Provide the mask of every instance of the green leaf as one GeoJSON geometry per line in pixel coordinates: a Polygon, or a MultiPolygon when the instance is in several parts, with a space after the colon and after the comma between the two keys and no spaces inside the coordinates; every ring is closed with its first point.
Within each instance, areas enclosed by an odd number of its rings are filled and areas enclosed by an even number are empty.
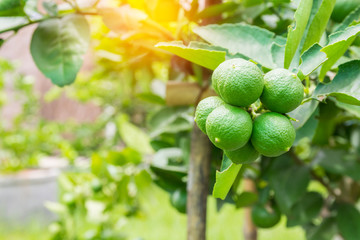
{"type": "Polygon", "coordinates": [[[337,74],[331,83],[327,84],[319,84],[316,88],[313,95],[314,97],[318,98],[322,96],[326,97],[331,96],[335,97],[338,101],[350,104],[356,105],[360,105],[360,87],[359,83],[360,79],[360,60],[355,60],[343,64],[339,66],[339,70],[337,74]]]}
{"type": "Polygon", "coordinates": [[[298,201],[302,198],[306,191],[308,185],[310,181],[310,173],[309,169],[304,166],[298,166],[291,164],[291,160],[287,156],[283,156],[272,160],[274,161],[269,173],[269,182],[271,186],[275,193],[275,199],[282,213],[288,214],[292,206],[298,201]]]}
{"type": "Polygon", "coordinates": [[[314,111],[310,118],[308,119],[304,125],[296,130],[296,137],[294,142],[293,145],[294,146],[298,145],[299,141],[304,138],[313,139],[313,138],[315,134],[314,128],[315,130],[318,125],[318,119],[315,117],[318,115],[318,111],[314,111]]]}
{"type": "Polygon", "coordinates": [[[341,24],[336,28],[334,32],[342,31],[346,29],[349,26],[360,19],[360,6],[359,6],[347,16],[341,24]]]}
{"type": "Polygon", "coordinates": [[[312,240],[326,240],[333,239],[334,235],[337,233],[337,229],[335,225],[335,218],[325,218],[319,226],[312,226],[309,228],[305,230],[307,230],[306,232],[307,238],[305,239],[312,240]]]}
{"type": "Polygon", "coordinates": [[[201,19],[206,18],[217,16],[222,14],[226,12],[231,12],[235,11],[238,6],[238,4],[233,2],[225,2],[219,4],[211,5],[203,10],[197,14],[197,18],[201,19]]]}
{"type": "Polygon", "coordinates": [[[351,155],[348,155],[346,151],[338,149],[324,149],[320,151],[316,157],[315,156],[314,162],[324,168],[328,172],[335,174],[348,176],[356,180],[360,180],[359,172],[360,170],[360,163],[355,159],[357,158],[351,155]]]}
{"type": "Polygon", "coordinates": [[[337,206],[338,213],[336,219],[337,224],[340,232],[344,239],[345,240],[356,240],[360,239],[360,215],[359,211],[352,205],[343,203],[337,206]]]}
{"type": "Polygon", "coordinates": [[[272,59],[277,68],[282,68],[284,65],[284,61],[285,49],[285,45],[281,45],[277,43],[273,43],[271,47],[271,49],[272,59]]]}
{"type": "Polygon", "coordinates": [[[164,105],[166,104],[165,99],[164,99],[160,96],[150,92],[147,92],[143,93],[137,94],[137,98],[143,101],[155,104],[164,105]]]}
{"type": "Polygon", "coordinates": [[[204,44],[194,43],[196,42],[190,42],[189,46],[185,46],[181,41],[173,41],[175,42],[164,43],[160,43],[155,46],[157,47],[166,50],[183,58],[187,60],[209,69],[213,70],[221,63],[225,60],[226,52],[217,50],[218,48],[211,49],[212,47],[208,45],[204,44]]]}
{"type": "MultiPolygon", "coordinates": [[[[230,163],[230,165],[225,164],[227,167],[225,169],[216,172],[216,180],[213,191],[213,195],[215,198],[219,198],[223,200],[224,200],[231,188],[240,170],[242,165],[238,164],[230,163]]],[[[223,162],[226,161],[230,162],[229,161],[229,160],[224,153],[224,157],[223,162]]]]}
{"type": "Polygon", "coordinates": [[[347,28],[343,31],[336,32],[330,35],[329,37],[329,41],[328,45],[323,48],[322,51],[327,54],[328,59],[322,66],[319,76],[320,80],[324,79],[324,78],[326,74],[331,68],[344,54],[349,47],[355,39],[357,35],[360,31],[360,24],[356,24],[358,25],[354,25],[347,28]]]}
{"type": "Polygon", "coordinates": [[[8,31],[17,30],[29,23],[29,20],[25,17],[0,17],[0,33],[6,32],[8,31]]]}
{"type": "Polygon", "coordinates": [[[289,68],[292,61],[295,55],[301,41],[302,37],[307,25],[310,15],[312,7],[312,0],[301,0],[297,9],[294,16],[295,20],[294,25],[290,26],[288,30],[288,34],[285,49],[285,53],[284,68],[289,68]]]}
{"type": "Polygon", "coordinates": [[[311,221],[318,216],[323,205],[323,200],[322,195],[316,192],[307,192],[302,198],[302,199],[293,206],[290,212],[287,217],[287,227],[290,227],[298,225],[302,225],[311,221]]]}
{"type": "Polygon", "coordinates": [[[305,76],[308,76],[322,64],[327,60],[327,56],[324,52],[320,51],[323,49],[322,48],[319,44],[315,44],[312,46],[302,54],[301,59],[301,63],[299,67],[299,73],[298,75],[301,80],[305,78],[305,76]]]}
{"type": "Polygon", "coordinates": [[[258,201],[258,195],[256,193],[250,192],[243,192],[236,198],[235,203],[236,207],[238,208],[247,207],[252,205],[258,201]]]}
{"type": "Polygon", "coordinates": [[[256,26],[249,25],[242,23],[235,24],[209,25],[194,29],[194,32],[202,38],[213,45],[222,47],[228,50],[229,54],[242,54],[264,66],[271,69],[275,67],[275,65],[272,60],[272,54],[271,47],[274,42],[280,45],[284,44],[284,38],[275,36],[275,34],[265,29],[260,28],[256,26]]]}
{"type": "Polygon", "coordinates": [[[150,139],[148,135],[136,126],[130,123],[128,120],[126,115],[122,115],[118,117],[117,122],[119,133],[123,141],[125,142],[126,146],[134,149],[141,153],[145,154],[149,154],[153,153],[153,149],[151,147],[150,143],[150,139]]]}
{"type": "Polygon", "coordinates": [[[314,100],[311,100],[304,103],[294,110],[287,114],[292,118],[293,118],[297,120],[296,122],[292,122],[295,129],[298,129],[302,127],[308,120],[314,112],[318,106],[319,102],[314,100]]]}
{"type": "Polygon", "coordinates": [[[84,16],[78,15],[69,15],[59,19],[51,19],[41,22],[35,31],[33,35],[30,48],[33,59],[39,69],[46,77],[50,78],[53,83],[59,86],[63,86],[73,83],[80,68],[83,62],[83,56],[86,52],[89,46],[90,36],[89,26],[84,16]]]}
{"type": "MultiPolygon", "coordinates": [[[[302,48],[302,52],[306,50],[315,43],[319,43],[320,40],[325,30],[333,9],[335,4],[336,0],[318,0],[322,3],[321,4],[318,8],[316,8],[315,14],[312,18],[311,20],[312,20],[306,35],[305,41],[302,48]]],[[[315,4],[314,2],[313,7],[313,9],[315,4]]]]}
{"type": "Polygon", "coordinates": [[[19,16],[24,15],[23,9],[24,3],[25,5],[26,0],[1,0],[0,3],[0,16],[19,16]]]}
{"type": "Polygon", "coordinates": [[[181,165],[171,165],[170,162],[178,159],[182,159],[183,157],[183,153],[182,149],[178,148],[165,148],[160,150],[155,154],[150,166],[163,169],[167,171],[177,172],[182,174],[186,174],[187,173],[187,169],[185,166],[181,165]]]}
{"type": "Polygon", "coordinates": [[[335,101],[335,102],[337,106],[338,107],[345,110],[351,114],[352,115],[360,119],[360,106],[353,105],[344,103],[343,102],[335,101]]]}

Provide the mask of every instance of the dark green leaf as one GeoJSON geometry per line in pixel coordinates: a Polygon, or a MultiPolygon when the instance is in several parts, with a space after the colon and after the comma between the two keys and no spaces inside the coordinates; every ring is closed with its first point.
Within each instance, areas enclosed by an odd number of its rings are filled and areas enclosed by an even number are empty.
{"type": "Polygon", "coordinates": [[[24,3],[25,5],[25,0],[1,0],[0,3],[0,16],[19,16],[24,15],[23,9],[24,3]]]}
{"type": "Polygon", "coordinates": [[[297,9],[294,16],[295,20],[294,24],[288,29],[288,34],[285,49],[284,68],[289,68],[292,61],[295,55],[301,41],[302,37],[307,25],[311,11],[313,1],[311,0],[301,0],[297,9]]]}
{"type": "Polygon", "coordinates": [[[291,210],[287,217],[287,226],[290,227],[300,225],[302,225],[311,221],[318,216],[323,205],[323,199],[321,195],[319,193],[315,192],[307,192],[291,209],[291,210]]]}
{"type": "Polygon", "coordinates": [[[212,5],[211,5],[203,10],[197,14],[197,18],[203,19],[201,18],[207,18],[217,16],[222,14],[226,12],[231,12],[235,11],[238,6],[238,4],[233,2],[226,2],[218,4],[212,5]]]}
{"type": "Polygon", "coordinates": [[[228,50],[229,54],[234,54],[232,55],[240,54],[244,55],[258,63],[270,69],[276,67],[272,60],[271,46],[275,42],[281,45],[285,40],[281,37],[276,37],[275,34],[265,29],[241,23],[237,24],[209,25],[194,29],[195,33],[208,42],[216,46],[219,46],[228,50]]]}
{"type": "Polygon", "coordinates": [[[339,70],[337,74],[331,83],[327,84],[319,84],[315,90],[313,96],[317,98],[321,96],[331,96],[335,97],[338,101],[350,104],[356,105],[360,105],[360,83],[359,85],[360,77],[360,60],[353,60],[355,61],[348,62],[339,66],[339,70]]]}
{"type": "Polygon", "coordinates": [[[41,22],[35,31],[32,38],[30,50],[34,60],[37,66],[46,77],[50,78],[53,83],[59,86],[64,86],[70,84],[74,81],[83,61],[83,56],[86,52],[88,48],[90,39],[90,32],[88,23],[84,16],[78,15],[69,15],[59,19],[51,19],[41,22]]]}
{"type": "Polygon", "coordinates": [[[308,185],[310,181],[310,172],[308,168],[303,166],[298,166],[291,164],[291,161],[288,157],[284,156],[273,160],[274,162],[269,173],[269,181],[271,186],[275,193],[275,199],[280,209],[283,213],[287,214],[295,203],[300,200],[305,193],[308,185]],[[288,164],[288,167],[284,167],[283,162],[288,164]],[[287,163],[289,161],[290,163],[287,163]]]}
{"type": "Polygon", "coordinates": [[[256,193],[250,192],[243,192],[236,198],[235,203],[236,207],[238,208],[247,207],[252,205],[258,201],[258,195],[256,193]]]}
{"type": "Polygon", "coordinates": [[[182,42],[176,41],[174,42],[164,43],[160,43],[155,46],[157,47],[166,50],[179,56],[187,60],[209,69],[213,70],[221,63],[225,60],[226,52],[217,50],[219,48],[213,48],[211,51],[211,46],[203,44],[201,48],[199,44],[191,42],[189,46],[185,46],[182,42]]]}
{"type": "Polygon", "coordinates": [[[343,203],[344,204],[339,204],[337,207],[338,213],[336,219],[337,224],[340,232],[344,239],[345,240],[359,240],[360,238],[360,214],[358,210],[352,205],[343,203]]]}
{"type": "MultiPolygon", "coordinates": [[[[216,180],[213,191],[213,195],[215,198],[219,198],[223,200],[224,200],[231,188],[240,170],[242,165],[240,164],[236,164],[230,163],[230,165],[224,164],[228,167],[221,171],[217,171],[216,174],[216,180]]],[[[224,157],[223,161],[229,161],[225,154],[224,157]]]]}
{"type": "Polygon", "coordinates": [[[348,155],[345,150],[331,149],[322,149],[318,154],[314,160],[314,162],[323,167],[326,171],[334,174],[343,175],[349,176],[355,180],[360,180],[360,174],[359,176],[360,168],[360,163],[353,155],[348,155]]]}
{"type": "Polygon", "coordinates": [[[325,218],[319,226],[311,226],[306,229],[306,233],[307,237],[308,240],[328,240],[333,239],[333,238],[337,231],[337,229],[335,225],[335,218],[325,218]]]}

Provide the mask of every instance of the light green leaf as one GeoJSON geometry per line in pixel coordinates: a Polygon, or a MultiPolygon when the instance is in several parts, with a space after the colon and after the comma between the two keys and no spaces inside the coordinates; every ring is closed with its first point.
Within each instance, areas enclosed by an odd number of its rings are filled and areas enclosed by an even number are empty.
{"type": "Polygon", "coordinates": [[[287,40],[285,48],[285,53],[284,68],[289,68],[292,61],[295,55],[301,41],[302,37],[307,25],[310,15],[312,7],[312,0],[301,0],[299,5],[296,11],[294,16],[295,20],[294,25],[289,27],[288,32],[287,40]]]}
{"type": "Polygon", "coordinates": [[[238,6],[238,4],[234,2],[226,2],[218,4],[212,5],[211,5],[200,12],[198,13],[196,17],[201,19],[203,18],[207,18],[217,16],[222,14],[225,12],[231,12],[235,11],[238,6]]]}
{"type": "Polygon", "coordinates": [[[339,70],[337,74],[331,83],[327,84],[319,84],[316,88],[313,95],[314,97],[318,98],[322,96],[326,97],[331,96],[335,97],[338,101],[346,103],[360,106],[360,60],[355,60],[343,64],[339,66],[339,70]]]}
{"type": "Polygon", "coordinates": [[[344,203],[337,205],[337,207],[338,213],[336,219],[337,224],[340,232],[344,240],[356,240],[360,239],[360,230],[359,226],[360,222],[360,214],[358,210],[352,205],[344,203]]]}
{"type": "MultiPolygon", "coordinates": [[[[312,17],[310,25],[306,35],[305,41],[302,48],[302,52],[306,50],[315,43],[319,43],[320,40],[326,28],[329,19],[335,4],[336,0],[320,0],[321,4],[316,10],[315,15],[312,17]]],[[[315,2],[314,4],[313,2],[313,10],[314,8],[315,2]]]]}
{"type": "Polygon", "coordinates": [[[137,98],[143,101],[155,104],[164,105],[165,105],[165,99],[164,99],[160,96],[150,92],[145,92],[143,93],[137,94],[137,98]]]}
{"type": "Polygon", "coordinates": [[[292,122],[295,129],[298,129],[302,127],[306,123],[318,106],[319,102],[314,100],[312,100],[304,103],[294,110],[292,112],[288,113],[289,116],[297,120],[296,122],[292,122]]]}
{"type": "Polygon", "coordinates": [[[323,63],[327,60],[327,57],[325,53],[321,51],[322,47],[317,44],[315,44],[312,46],[302,54],[301,58],[302,62],[299,67],[299,71],[298,75],[301,80],[312,73],[315,70],[323,63]]]}
{"type": "Polygon", "coordinates": [[[336,32],[334,33],[329,36],[329,41],[328,45],[323,48],[322,51],[327,54],[328,59],[322,66],[319,77],[321,81],[325,76],[326,74],[337,61],[342,56],[343,56],[346,51],[355,39],[357,34],[360,32],[360,24],[356,24],[358,25],[354,25],[347,28],[343,31],[336,32]]]}
{"type": "Polygon", "coordinates": [[[277,43],[274,42],[271,47],[271,49],[272,59],[276,67],[281,68],[284,66],[284,61],[285,49],[285,45],[281,45],[277,43]]]}
{"type": "Polygon", "coordinates": [[[302,225],[307,223],[311,221],[318,216],[323,205],[323,199],[321,195],[319,193],[315,192],[307,192],[302,198],[302,199],[293,206],[290,212],[287,217],[287,227],[290,227],[298,225],[302,225]]]}
{"type": "Polygon", "coordinates": [[[78,15],[69,15],[59,19],[51,19],[41,22],[33,35],[30,48],[34,61],[39,69],[46,77],[50,78],[53,83],[59,86],[64,86],[72,83],[75,79],[77,74],[80,69],[83,62],[83,56],[86,52],[89,46],[90,36],[89,26],[84,16],[78,15]]]}
{"type": "Polygon", "coordinates": [[[275,34],[265,29],[260,28],[256,26],[253,26],[242,23],[235,24],[209,25],[194,29],[194,32],[202,38],[213,45],[227,49],[229,53],[233,55],[240,54],[244,55],[264,66],[271,69],[275,67],[275,65],[272,60],[271,46],[274,42],[280,45],[284,43],[284,38],[275,36],[275,34]]]}
{"type": "Polygon", "coordinates": [[[24,26],[29,23],[28,19],[25,17],[0,17],[0,33],[2,33],[7,31],[16,30],[24,26]]]}
{"type": "MultiPolygon", "coordinates": [[[[238,164],[230,163],[225,169],[216,172],[216,180],[213,191],[213,195],[215,198],[219,198],[223,200],[225,199],[233,184],[240,170],[242,165],[238,164]]],[[[225,161],[229,161],[225,154],[224,157],[223,162],[225,161]]]]}
{"type": "Polygon", "coordinates": [[[213,70],[221,63],[225,60],[226,52],[217,50],[215,49],[217,48],[211,49],[211,46],[203,44],[201,48],[199,44],[192,42],[187,46],[183,45],[183,43],[178,41],[166,43],[160,43],[155,46],[157,47],[166,50],[179,56],[187,60],[209,69],[213,70]]]}
{"type": "Polygon", "coordinates": [[[315,117],[318,115],[318,111],[314,111],[310,118],[306,121],[304,125],[296,130],[296,137],[294,142],[293,145],[294,146],[298,145],[299,141],[304,138],[307,138],[311,140],[314,137],[315,133],[314,128],[315,130],[318,124],[318,119],[315,117]]]}
{"type": "Polygon", "coordinates": [[[354,116],[360,119],[360,106],[353,105],[344,103],[343,102],[335,101],[335,102],[337,106],[338,107],[345,110],[354,116]]]}
{"type": "Polygon", "coordinates": [[[121,115],[117,120],[117,124],[119,131],[120,136],[127,146],[136,150],[141,153],[145,154],[149,154],[153,153],[153,149],[151,147],[150,143],[150,139],[148,135],[136,126],[129,122],[126,115],[121,115]]]}

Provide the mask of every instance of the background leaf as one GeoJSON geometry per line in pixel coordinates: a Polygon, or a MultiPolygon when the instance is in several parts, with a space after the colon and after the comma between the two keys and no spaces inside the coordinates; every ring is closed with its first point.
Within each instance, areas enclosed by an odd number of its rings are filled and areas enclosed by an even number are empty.
{"type": "Polygon", "coordinates": [[[78,15],[68,15],[60,19],[51,19],[41,22],[35,31],[32,38],[30,50],[34,61],[39,69],[46,77],[50,78],[53,83],[59,86],[64,86],[72,83],[75,79],[77,74],[80,69],[83,62],[83,56],[86,52],[89,46],[90,36],[89,26],[84,16],[78,15]]]}
{"type": "Polygon", "coordinates": [[[284,38],[275,36],[275,34],[265,29],[260,28],[256,26],[253,26],[242,23],[236,24],[208,25],[194,29],[194,32],[206,41],[216,46],[219,46],[228,50],[230,54],[242,54],[249,58],[270,69],[276,67],[272,60],[271,46],[274,42],[280,45],[284,44],[285,42],[284,38]]]}
{"type": "Polygon", "coordinates": [[[341,234],[344,238],[344,240],[356,240],[360,239],[360,214],[358,210],[352,205],[343,203],[344,204],[340,204],[337,206],[338,212],[338,216],[337,214],[336,220],[339,230],[341,234]]]}
{"type": "Polygon", "coordinates": [[[294,25],[289,27],[288,32],[287,40],[286,42],[285,51],[284,68],[289,68],[292,61],[295,55],[299,45],[308,22],[311,11],[313,1],[311,0],[301,0],[297,9],[294,16],[295,20],[294,25]]]}
{"type": "Polygon", "coordinates": [[[322,95],[327,96],[331,96],[335,97],[338,101],[350,104],[356,105],[360,105],[360,60],[355,60],[343,64],[339,66],[339,70],[337,74],[331,83],[327,84],[319,84],[316,88],[314,92],[313,96],[318,98],[322,95]]]}
{"type": "Polygon", "coordinates": [[[217,50],[214,46],[213,51],[211,45],[202,44],[203,48],[200,48],[200,45],[193,42],[190,42],[189,46],[185,46],[182,42],[176,41],[175,42],[165,43],[160,43],[155,46],[165,50],[166,50],[179,56],[187,60],[209,69],[213,70],[221,63],[225,60],[226,52],[217,50]]]}

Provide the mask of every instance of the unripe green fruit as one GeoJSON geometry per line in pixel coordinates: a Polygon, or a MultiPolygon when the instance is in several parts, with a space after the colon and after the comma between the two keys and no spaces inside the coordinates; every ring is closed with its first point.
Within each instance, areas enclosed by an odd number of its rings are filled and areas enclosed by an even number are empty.
{"type": "Polygon", "coordinates": [[[275,69],[265,74],[264,79],[264,87],[263,92],[260,98],[261,102],[265,105],[266,108],[272,111],[280,113],[286,113],[291,111],[298,107],[301,103],[303,99],[304,95],[304,88],[300,80],[297,75],[285,69],[275,69]]]}
{"type": "Polygon", "coordinates": [[[219,97],[215,96],[211,96],[211,97],[206,98],[199,102],[199,103],[196,109],[195,116],[195,121],[197,124],[200,130],[206,134],[206,120],[209,114],[216,108],[226,103],[219,97]]]}
{"type": "Polygon", "coordinates": [[[291,147],[295,139],[296,133],[294,128],[289,119],[285,116],[278,113],[273,112],[269,112],[263,114],[259,116],[254,120],[254,124],[253,129],[251,140],[253,147],[261,154],[268,157],[274,157],[279,156],[284,153],[288,151],[291,147]]]}
{"type": "Polygon", "coordinates": [[[260,155],[253,147],[250,141],[246,145],[241,148],[238,149],[233,151],[224,151],[224,152],[229,159],[234,163],[237,164],[247,164],[252,162],[256,160],[260,155]]]}
{"type": "Polygon", "coordinates": [[[172,206],[176,208],[180,213],[186,213],[187,195],[186,189],[180,188],[176,190],[171,194],[171,196],[170,201],[172,206]]]}
{"type": "Polygon", "coordinates": [[[214,71],[212,77],[212,84],[214,89],[218,94],[226,103],[237,106],[241,107],[245,107],[251,104],[257,100],[260,96],[263,90],[264,82],[263,76],[261,70],[253,63],[239,58],[228,60],[220,64],[214,71]]]}
{"type": "Polygon", "coordinates": [[[219,148],[223,149],[228,151],[235,150],[244,146],[249,140],[251,135],[252,129],[252,120],[248,112],[240,108],[226,104],[217,108],[210,113],[207,119],[206,124],[206,131],[209,137],[213,144],[219,148]]]}
{"type": "Polygon", "coordinates": [[[281,218],[281,214],[279,210],[276,208],[268,208],[264,206],[260,205],[254,205],[252,209],[252,215],[251,213],[253,223],[258,227],[261,228],[270,228],[274,226],[279,222],[281,218]]]}

